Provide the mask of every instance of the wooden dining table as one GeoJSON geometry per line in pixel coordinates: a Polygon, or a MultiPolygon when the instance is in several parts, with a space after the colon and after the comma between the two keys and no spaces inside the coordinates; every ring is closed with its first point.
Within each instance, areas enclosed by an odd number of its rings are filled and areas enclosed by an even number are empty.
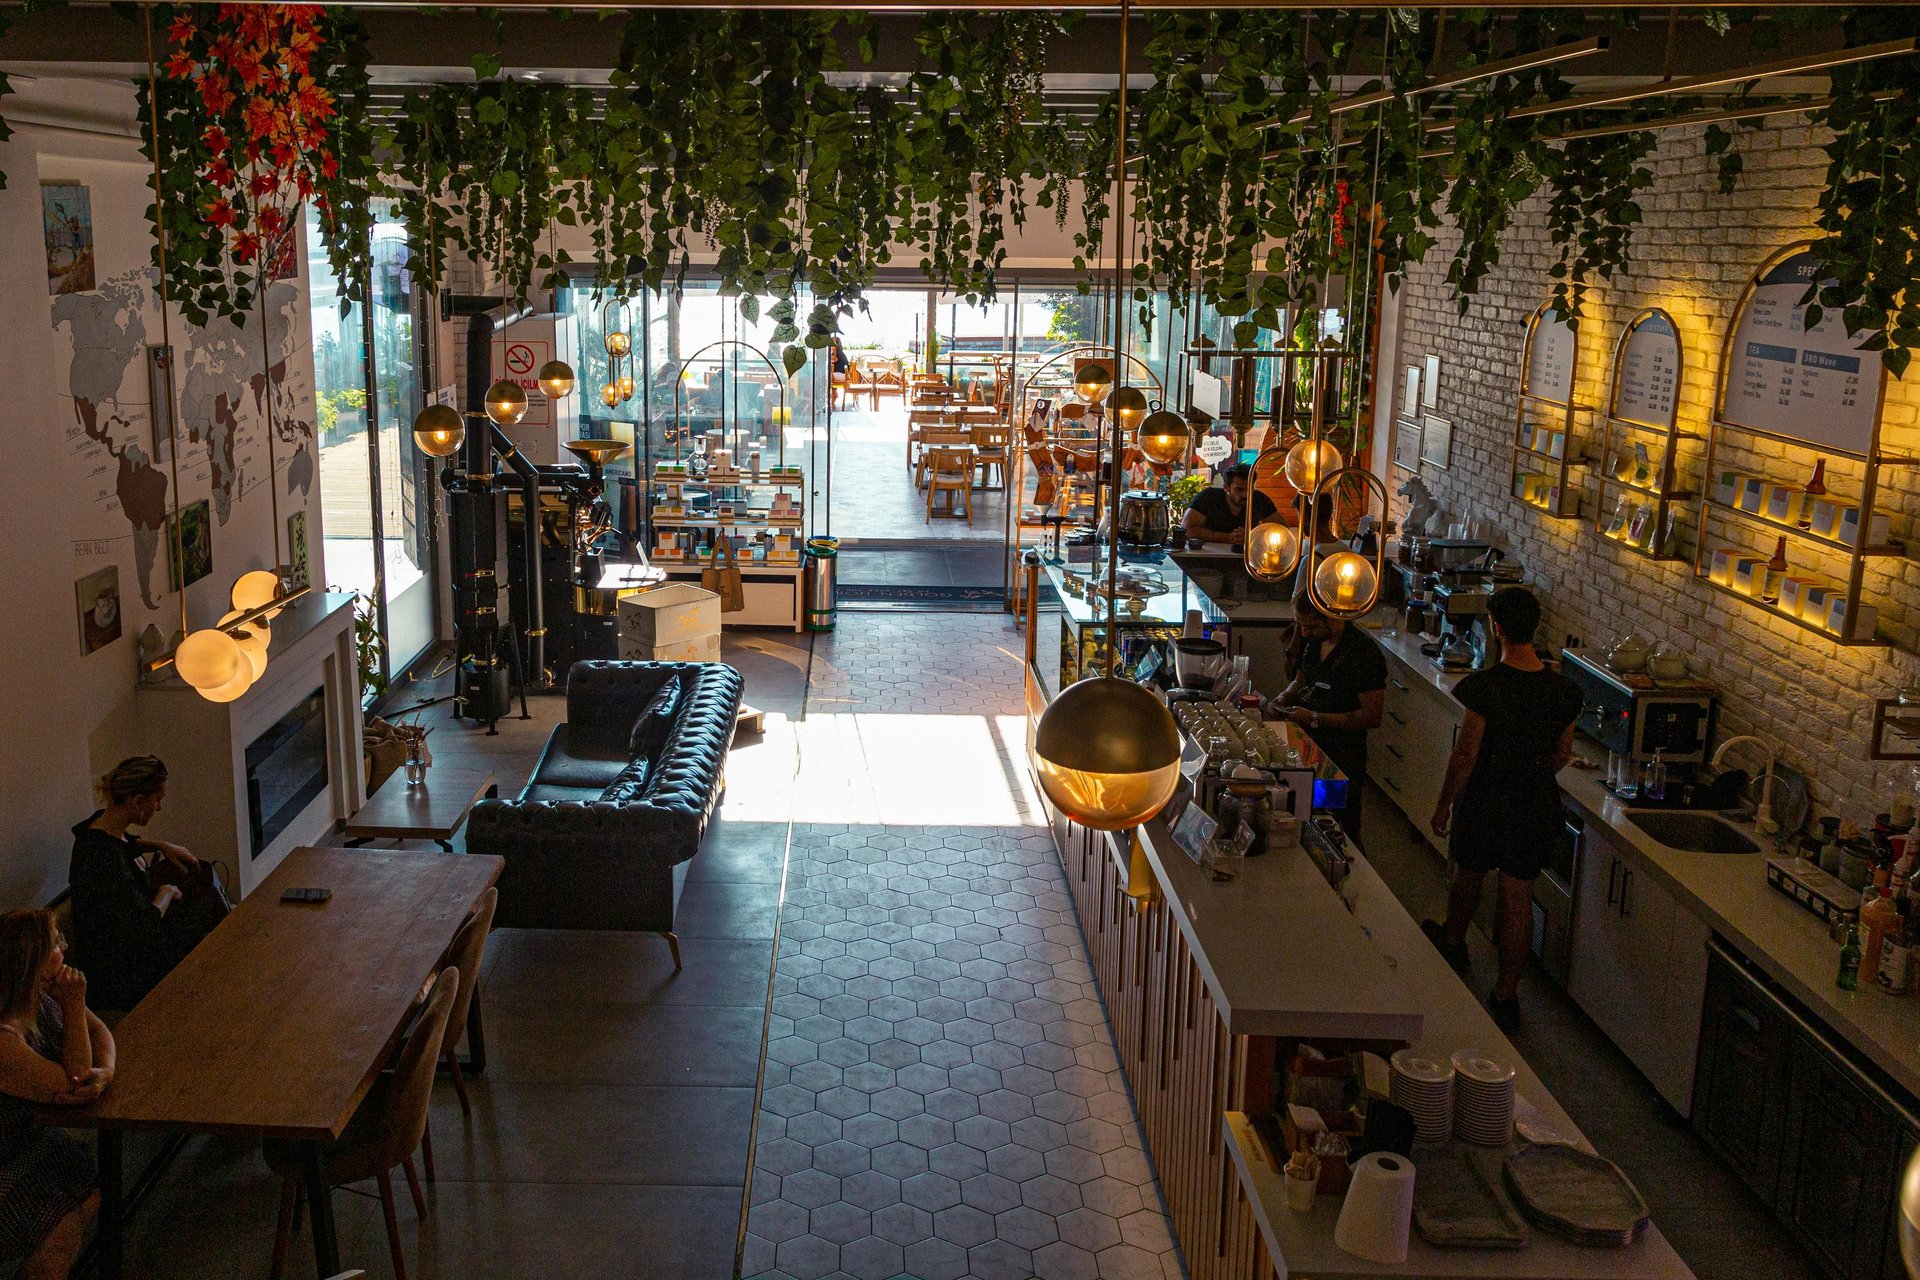
{"type": "Polygon", "coordinates": [[[97,1130],[100,1183],[97,1252],[102,1280],[119,1280],[124,1254],[123,1186],[124,1136],[128,1130],[287,1139],[305,1144],[305,1170],[318,1275],[329,1278],[341,1270],[324,1158],[389,1060],[428,978],[438,970],[458,928],[504,866],[499,857],[364,849],[297,848],[117,1025],[117,1074],[100,1099],[85,1108],[47,1110],[48,1123],[97,1130]],[[309,904],[282,901],[283,892],[296,886],[330,890],[328,901],[309,904]]]}

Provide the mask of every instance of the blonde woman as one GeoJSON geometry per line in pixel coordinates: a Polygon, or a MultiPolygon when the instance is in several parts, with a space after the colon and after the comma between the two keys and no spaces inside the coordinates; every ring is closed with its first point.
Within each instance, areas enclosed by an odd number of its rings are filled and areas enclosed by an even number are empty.
{"type": "Polygon", "coordinates": [[[0,1257],[26,1259],[20,1274],[24,1280],[64,1280],[71,1270],[99,1202],[93,1160],[74,1140],[37,1119],[45,1105],[82,1105],[97,1099],[113,1078],[116,1051],[110,1031],[87,1007],[85,975],[65,963],[65,945],[48,910],[18,910],[0,913],[0,1257]]]}

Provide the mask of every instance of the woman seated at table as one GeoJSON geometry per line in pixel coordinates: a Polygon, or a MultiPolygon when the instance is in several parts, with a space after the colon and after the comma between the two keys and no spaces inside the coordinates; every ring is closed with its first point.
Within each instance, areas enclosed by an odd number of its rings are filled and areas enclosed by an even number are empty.
{"type": "Polygon", "coordinates": [[[45,1105],[82,1105],[98,1098],[113,1076],[116,1050],[110,1031],[86,1006],[87,983],[83,973],[65,964],[64,943],[48,910],[16,910],[0,914],[0,1257],[26,1260],[19,1274],[26,1280],[66,1280],[99,1204],[94,1163],[85,1150],[67,1135],[39,1121],[38,1110],[45,1105]]]}
{"type": "Polygon", "coordinates": [[[98,1008],[130,1010],[227,914],[227,901],[211,867],[177,844],[130,834],[130,828],[151,824],[164,803],[168,776],[165,764],[154,756],[126,758],[97,783],[104,807],[73,828],[75,840],[70,867],[70,890],[77,943],[73,963],[88,976],[98,1008]]]}
{"type": "Polygon", "coordinates": [[[1238,547],[1244,544],[1248,501],[1253,503],[1253,524],[1257,525],[1275,517],[1277,508],[1271,499],[1251,488],[1251,466],[1238,462],[1223,472],[1221,486],[1202,489],[1194,498],[1185,515],[1183,531],[1190,542],[1238,547]]]}

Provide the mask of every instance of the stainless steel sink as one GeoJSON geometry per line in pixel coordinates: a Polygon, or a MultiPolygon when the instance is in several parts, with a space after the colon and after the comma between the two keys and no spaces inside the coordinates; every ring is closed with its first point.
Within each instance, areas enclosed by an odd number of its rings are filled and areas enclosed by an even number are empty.
{"type": "Polygon", "coordinates": [[[1743,854],[1759,852],[1760,847],[1732,825],[1711,814],[1691,811],[1655,810],[1628,810],[1627,819],[1660,844],[1680,851],[1727,854],[1743,854]]]}

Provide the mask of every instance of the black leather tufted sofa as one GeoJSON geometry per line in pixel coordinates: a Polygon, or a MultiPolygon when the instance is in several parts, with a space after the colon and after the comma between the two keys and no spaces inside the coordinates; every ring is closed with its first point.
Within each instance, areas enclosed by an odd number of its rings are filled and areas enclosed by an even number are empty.
{"type": "Polygon", "coordinates": [[[509,927],[658,931],[666,935],[680,964],[672,925],[688,862],[695,855],[723,787],[724,767],[744,686],[739,672],[726,664],[584,661],[573,665],[567,683],[568,721],[556,727],[527,786],[516,800],[484,800],[471,813],[466,844],[470,852],[503,856],[496,926],[509,927]],[[636,734],[636,726],[664,685],[677,676],[681,687],[668,724],[653,722],[636,734]]]}

